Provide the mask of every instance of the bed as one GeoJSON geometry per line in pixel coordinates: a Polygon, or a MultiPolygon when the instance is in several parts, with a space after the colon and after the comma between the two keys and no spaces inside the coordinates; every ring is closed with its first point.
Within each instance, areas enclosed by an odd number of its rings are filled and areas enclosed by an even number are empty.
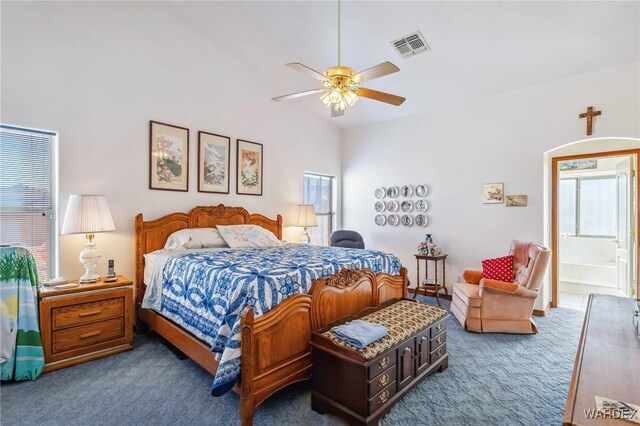
{"type": "MultiPolygon", "coordinates": [[[[339,318],[392,299],[399,299],[406,296],[406,270],[398,265],[394,274],[384,272],[378,263],[360,259],[341,269],[342,264],[321,249],[298,246],[302,252],[298,258],[312,257],[310,253],[326,260],[326,267],[307,268],[313,281],[309,286],[284,293],[274,306],[261,307],[258,303],[249,304],[241,309],[234,327],[237,341],[239,379],[232,382],[233,390],[240,395],[239,405],[241,422],[246,425],[251,424],[256,407],[273,393],[292,383],[308,379],[311,374],[310,338],[312,332],[339,318]]],[[[272,232],[278,239],[282,240],[282,216],[272,219],[259,214],[249,214],[243,207],[198,206],[187,213],[173,213],[147,222],[140,213],[136,218],[136,324],[138,331],[150,328],[217,378],[221,370],[227,371],[229,363],[225,364],[224,355],[217,360],[212,350],[212,342],[188,327],[177,316],[142,307],[148,285],[145,281],[145,255],[163,248],[166,240],[173,232],[188,228],[213,228],[218,225],[247,224],[257,225],[272,232]]],[[[267,256],[281,257],[294,247],[282,246],[267,256]]],[[[197,262],[201,255],[194,254],[180,257],[179,263],[197,262]]],[[[238,262],[242,263],[243,256],[238,255],[238,262]]],[[[230,257],[229,252],[220,255],[230,257]]]]}

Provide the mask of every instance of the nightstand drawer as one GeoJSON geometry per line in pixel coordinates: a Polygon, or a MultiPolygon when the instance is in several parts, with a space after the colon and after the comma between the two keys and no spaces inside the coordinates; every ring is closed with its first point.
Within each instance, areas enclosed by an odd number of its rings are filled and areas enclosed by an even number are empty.
{"type": "Polygon", "coordinates": [[[57,353],[80,347],[87,346],[96,343],[119,338],[124,337],[124,318],[110,320],[71,328],[53,332],[53,353],[57,353]]]}
{"type": "Polygon", "coordinates": [[[52,309],[52,321],[54,330],[75,326],[112,318],[122,317],[124,313],[124,297],[118,297],[87,303],[76,304],[52,309]]]}

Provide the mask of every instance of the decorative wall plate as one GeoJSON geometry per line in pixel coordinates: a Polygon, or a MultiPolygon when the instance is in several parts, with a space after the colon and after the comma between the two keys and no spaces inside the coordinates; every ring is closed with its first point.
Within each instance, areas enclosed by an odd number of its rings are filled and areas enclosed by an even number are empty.
{"type": "Polygon", "coordinates": [[[412,226],[413,222],[413,219],[411,215],[402,215],[401,220],[402,225],[408,227],[412,226]]]}
{"type": "Polygon", "coordinates": [[[414,207],[413,204],[413,202],[408,200],[406,200],[401,203],[401,210],[406,213],[408,213],[412,211],[414,207]]]}
{"type": "Polygon", "coordinates": [[[390,212],[397,212],[399,207],[398,202],[394,200],[391,200],[387,202],[387,210],[390,212]]]}
{"type": "Polygon", "coordinates": [[[429,205],[427,200],[422,199],[415,201],[415,207],[417,211],[424,212],[428,210],[429,205]]]}
{"type": "Polygon", "coordinates": [[[374,194],[375,198],[379,199],[383,199],[386,195],[386,189],[383,187],[377,187],[374,192],[374,194]]]}
{"type": "Polygon", "coordinates": [[[398,197],[399,193],[399,190],[397,186],[392,186],[394,187],[389,187],[387,190],[387,196],[391,198],[395,198],[398,197]]]}
{"type": "Polygon", "coordinates": [[[381,226],[385,225],[386,223],[386,219],[385,215],[381,214],[379,214],[375,216],[375,221],[376,225],[381,226]]]}
{"type": "Polygon", "coordinates": [[[374,207],[376,212],[383,212],[386,210],[386,206],[385,202],[381,201],[376,201],[374,207]]]}
{"type": "Polygon", "coordinates": [[[392,226],[397,226],[400,220],[398,215],[396,214],[390,214],[387,219],[387,223],[392,226]]]}
{"type": "Polygon", "coordinates": [[[425,197],[428,193],[428,189],[427,185],[417,185],[415,189],[416,196],[421,197],[425,197]]]}
{"type": "Polygon", "coordinates": [[[413,187],[409,185],[404,185],[403,187],[402,185],[400,192],[403,198],[404,197],[411,197],[413,194],[413,187]]]}
{"type": "Polygon", "coordinates": [[[415,222],[417,226],[426,227],[428,223],[428,219],[426,215],[422,214],[419,214],[415,216],[415,222]]]}

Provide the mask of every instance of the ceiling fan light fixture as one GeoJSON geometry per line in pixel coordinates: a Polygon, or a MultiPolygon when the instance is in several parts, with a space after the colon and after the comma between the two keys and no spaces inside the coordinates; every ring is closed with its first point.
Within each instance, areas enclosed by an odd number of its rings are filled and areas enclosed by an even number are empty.
{"type": "Polygon", "coordinates": [[[343,111],[356,104],[359,98],[357,94],[354,91],[347,87],[334,87],[322,95],[320,99],[326,107],[335,109],[337,111],[343,111]]]}

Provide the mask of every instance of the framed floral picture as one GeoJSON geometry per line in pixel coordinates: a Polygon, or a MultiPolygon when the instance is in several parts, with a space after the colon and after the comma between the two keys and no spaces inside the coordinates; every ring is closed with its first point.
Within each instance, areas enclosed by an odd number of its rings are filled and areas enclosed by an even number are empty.
{"type": "Polygon", "coordinates": [[[198,136],[198,191],[212,193],[229,193],[230,153],[230,138],[225,136],[199,131],[198,136]]]}
{"type": "Polygon", "coordinates": [[[255,195],[262,196],[263,180],[263,144],[237,139],[237,169],[236,194],[255,195]]]}
{"type": "Polygon", "coordinates": [[[483,204],[503,203],[504,199],[504,188],[503,183],[489,183],[483,185],[483,204]]]}
{"type": "Polygon", "coordinates": [[[188,191],[189,129],[164,123],[154,121],[150,121],[150,155],[149,159],[150,165],[150,176],[149,189],[180,191],[188,191]]]}

